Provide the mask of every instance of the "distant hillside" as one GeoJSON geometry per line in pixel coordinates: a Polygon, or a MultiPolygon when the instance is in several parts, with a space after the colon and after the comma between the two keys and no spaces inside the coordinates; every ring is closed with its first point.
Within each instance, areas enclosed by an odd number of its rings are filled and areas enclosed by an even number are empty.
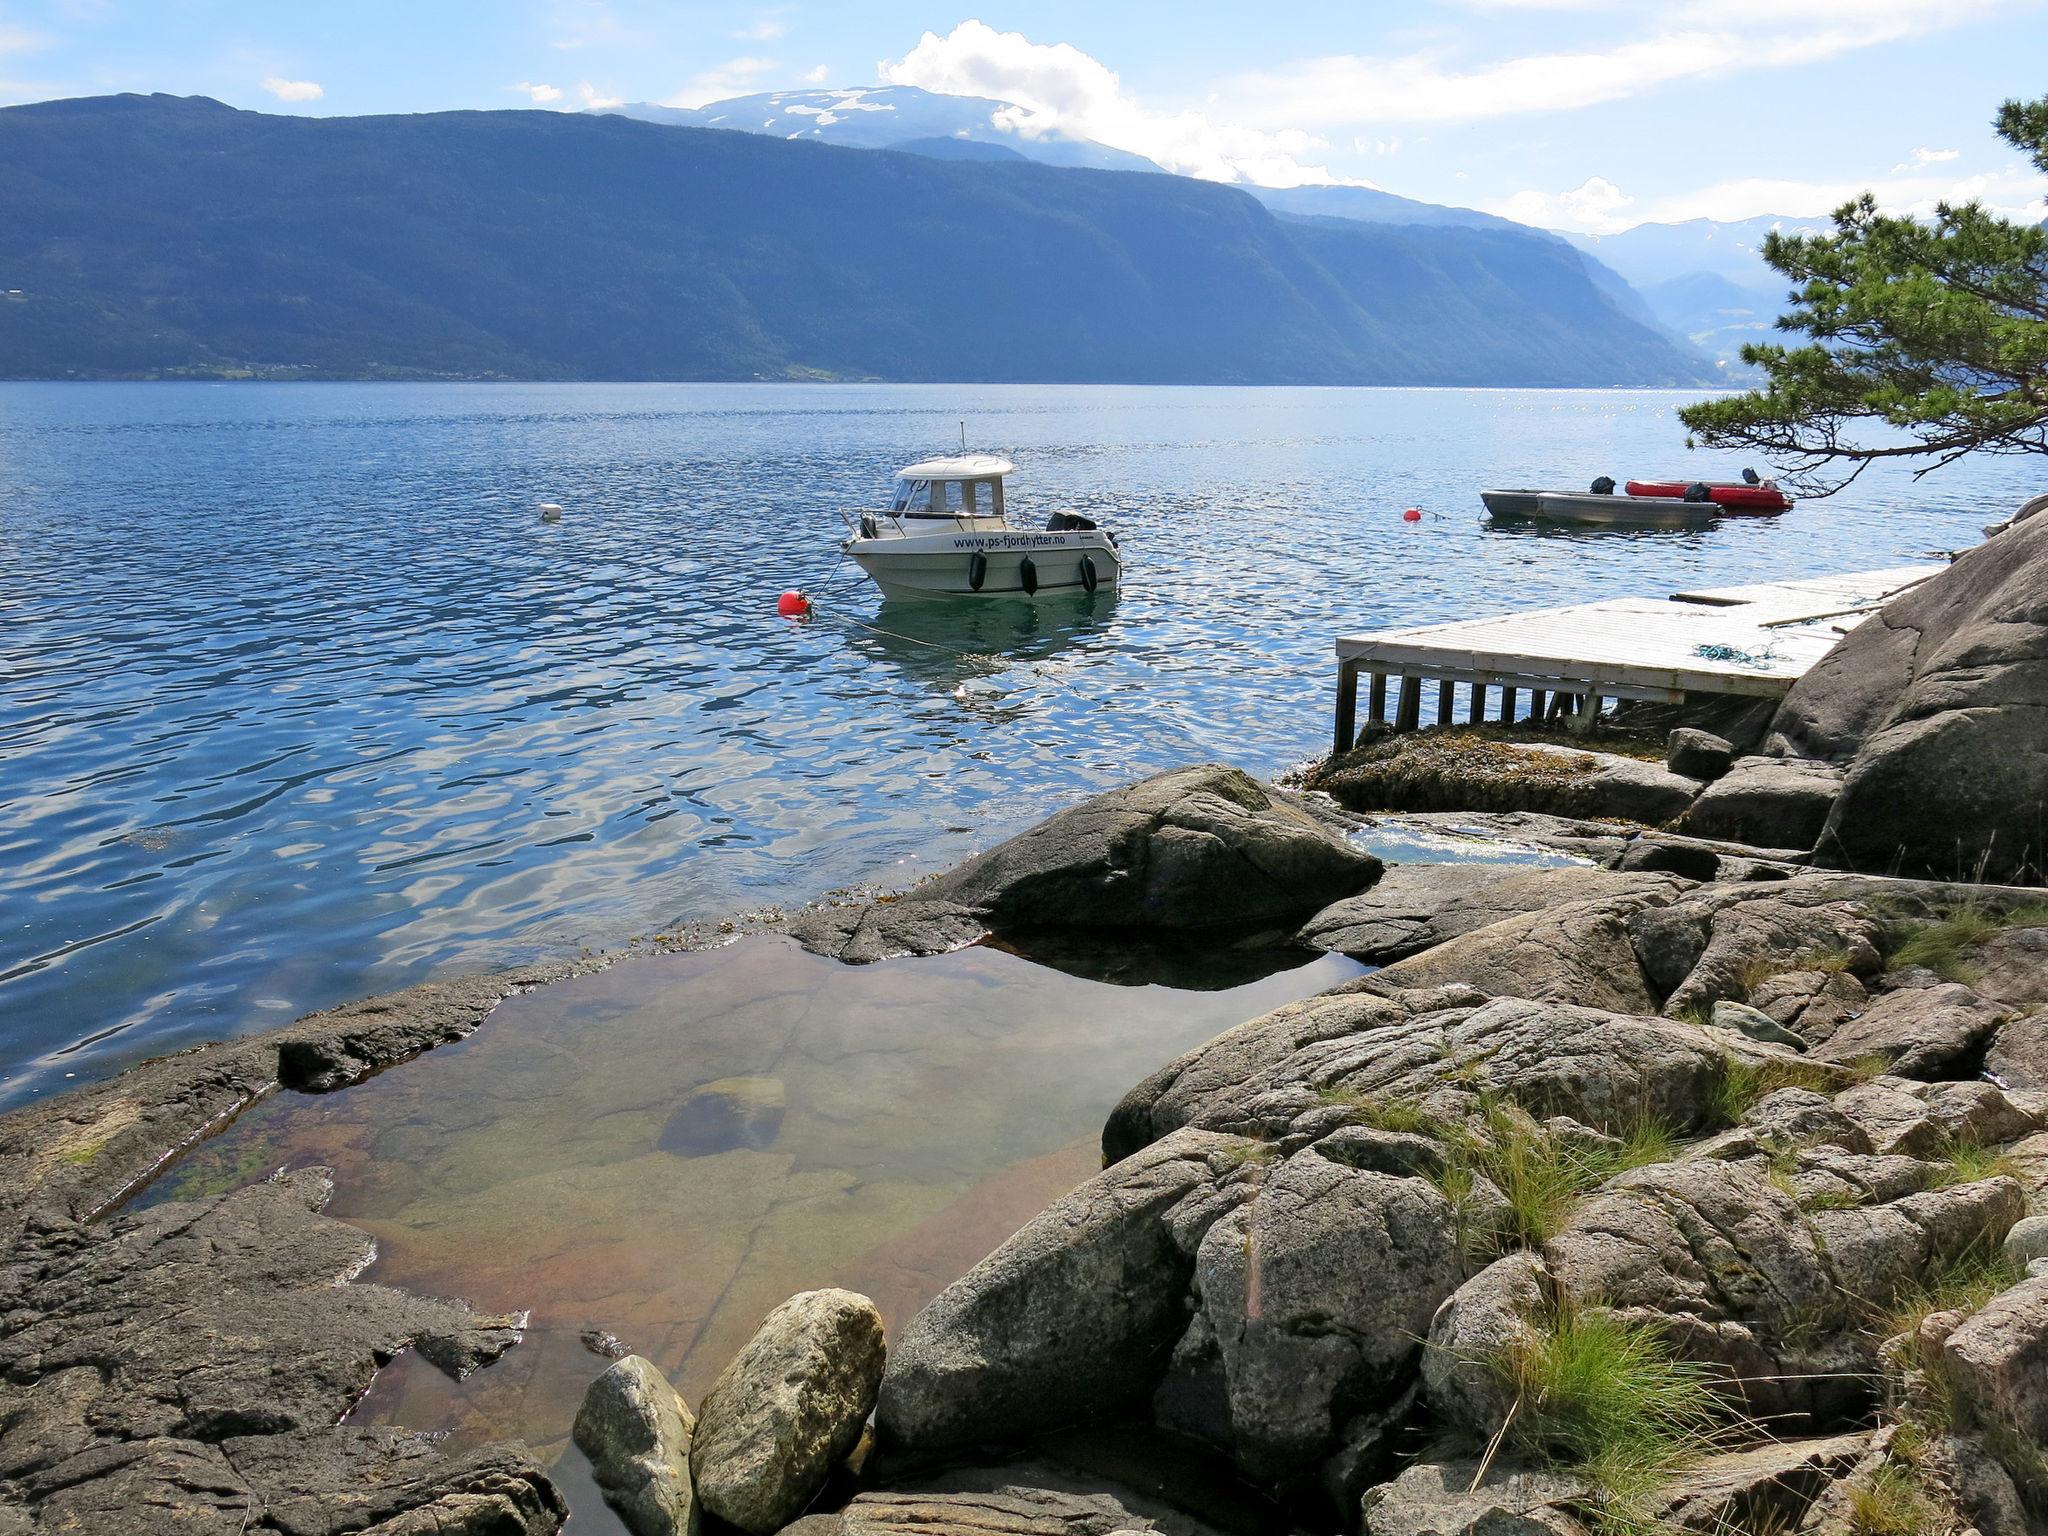
{"type": "MultiPolygon", "coordinates": [[[[1428,203],[1368,187],[1308,185],[1285,189],[1256,187],[1247,189],[1268,207],[1286,217],[1336,218],[1379,224],[1449,225],[1513,232],[1524,237],[1572,244],[1565,237],[1476,210],[1428,203]]],[[[1664,323],[1626,278],[1581,248],[1582,262],[1591,281],[1623,315],[1652,328],[1662,328],[1664,323]]]]}
{"type": "Polygon", "coordinates": [[[1283,223],[1242,191],[1189,179],[922,158],[594,116],[529,111],[322,119],[243,113],[204,99],[122,96],[0,109],[0,290],[22,289],[20,301],[0,304],[0,375],[31,377],[197,375],[670,379],[857,377],[910,380],[1508,384],[1697,383],[1699,360],[1614,309],[1557,242],[1486,229],[1283,223]]]}
{"type": "MultiPolygon", "coordinates": [[[[1142,156],[1055,131],[1027,136],[1001,124],[1022,113],[1014,104],[994,99],[938,94],[907,85],[768,92],[722,100],[694,110],[640,103],[600,110],[666,125],[724,129],[861,148],[886,148],[940,154],[934,140],[1004,146],[1023,158],[1066,167],[1160,173],[1161,168],[1142,156]]],[[[976,158],[965,153],[951,158],[976,158]]]]}
{"type": "Polygon", "coordinates": [[[1740,347],[1774,335],[1774,320],[1785,309],[1789,283],[1766,266],[1760,253],[1766,236],[1774,230],[1804,234],[1829,232],[1830,221],[1766,215],[1739,221],[1692,220],[1668,224],[1642,224],[1609,236],[1568,235],[1572,243],[1615,269],[1640,291],[1658,322],[1724,363],[1740,368],[1740,347]]]}

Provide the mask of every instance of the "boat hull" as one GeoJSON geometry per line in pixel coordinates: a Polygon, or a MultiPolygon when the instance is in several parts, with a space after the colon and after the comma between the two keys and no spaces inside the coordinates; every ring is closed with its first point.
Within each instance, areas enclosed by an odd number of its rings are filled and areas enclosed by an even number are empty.
{"type": "MultiPolygon", "coordinates": [[[[1770,486],[1705,482],[1708,488],[1708,500],[1727,510],[1753,515],[1773,515],[1789,510],[1793,503],[1779,490],[1770,486]]],[[[1631,497],[1682,498],[1689,492],[1691,482],[1629,480],[1624,488],[1631,497]]]]}
{"type": "Polygon", "coordinates": [[[1490,489],[1481,491],[1481,499],[1491,515],[1497,520],[1533,518],[1539,515],[1537,503],[1541,492],[1531,489],[1490,489]]]}
{"type": "Polygon", "coordinates": [[[1101,530],[1038,533],[1009,530],[998,532],[952,532],[903,538],[851,539],[843,548],[887,598],[908,600],[968,598],[1045,599],[1116,588],[1121,581],[1122,559],[1112,538],[1101,530]],[[1032,562],[1033,590],[1026,590],[1025,560],[1032,562]],[[982,558],[980,585],[974,585],[974,556],[982,558]],[[1093,565],[1093,587],[1083,563],[1093,565]]]}
{"type": "Polygon", "coordinates": [[[1722,510],[1711,503],[1692,503],[1668,498],[1619,495],[1544,493],[1538,496],[1536,517],[1543,521],[1590,527],[1703,528],[1711,526],[1722,510]]]}

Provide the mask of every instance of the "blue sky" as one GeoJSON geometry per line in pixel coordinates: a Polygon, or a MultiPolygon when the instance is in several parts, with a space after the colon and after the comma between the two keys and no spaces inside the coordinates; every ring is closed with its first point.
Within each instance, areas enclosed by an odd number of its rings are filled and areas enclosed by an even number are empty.
{"type": "Polygon", "coordinates": [[[1868,185],[1891,207],[1923,208],[1940,196],[1975,196],[2009,211],[2037,210],[2046,185],[1988,129],[1998,100],[2048,91],[2048,0],[1302,0],[1280,5],[1045,0],[943,9],[928,3],[683,4],[660,0],[352,0],[318,5],[267,0],[0,0],[0,103],[115,91],[196,93],[264,111],[342,114],[652,101],[691,105],[752,90],[897,82],[1020,101],[1033,121],[1129,148],[1189,174],[1282,184],[1306,180],[1357,180],[1428,200],[1480,207],[1553,226],[1603,232],[1646,220],[1818,213],[1868,185]]]}

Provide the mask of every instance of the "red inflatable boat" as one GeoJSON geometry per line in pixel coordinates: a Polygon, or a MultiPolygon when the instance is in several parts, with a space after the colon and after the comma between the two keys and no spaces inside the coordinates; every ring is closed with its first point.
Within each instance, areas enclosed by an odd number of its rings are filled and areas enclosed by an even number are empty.
{"type": "MultiPolygon", "coordinates": [[[[1778,488],[1769,484],[1753,485],[1742,483],[1707,483],[1708,499],[1716,505],[1734,512],[1761,514],[1779,513],[1789,509],[1792,503],[1778,488]]],[[[1690,485],[1700,482],[1631,480],[1626,483],[1627,495],[1644,497],[1683,498],[1690,485]]]]}

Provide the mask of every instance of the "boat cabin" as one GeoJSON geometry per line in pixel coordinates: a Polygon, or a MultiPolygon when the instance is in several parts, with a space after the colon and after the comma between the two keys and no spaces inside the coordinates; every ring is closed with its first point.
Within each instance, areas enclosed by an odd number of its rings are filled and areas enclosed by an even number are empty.
{"type": "Polygon", "coordinates": [[[1004,477],[1015,472],[1013,463],[993,455],[967,455],[923,461],[900,470],[888,515],[899,520],[947,520],[975,527],[1002,525],[1004,513],[1004,477]]]}

